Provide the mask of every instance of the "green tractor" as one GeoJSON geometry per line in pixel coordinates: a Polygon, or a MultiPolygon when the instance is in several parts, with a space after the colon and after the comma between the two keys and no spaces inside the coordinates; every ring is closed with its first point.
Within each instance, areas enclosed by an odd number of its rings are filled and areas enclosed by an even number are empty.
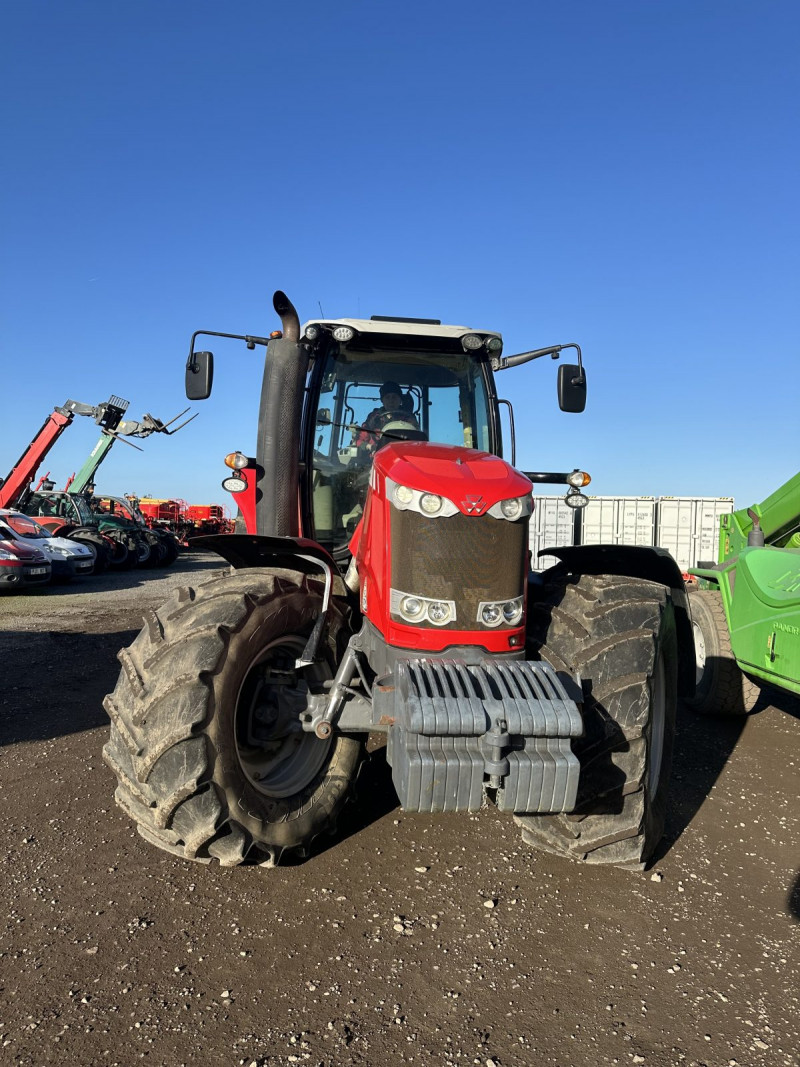
{"type": "Polygon", "coordinates": [[[800,696],[800,472],[760,503],[721,517],[718,563],[701,563],[689,572],[700,580],[698,590],[690,594],[697,664],[695,696],[686,702],[698,712],[741,716],[754,710],[762,696],[761,689],[766,684],[800,696]]]}

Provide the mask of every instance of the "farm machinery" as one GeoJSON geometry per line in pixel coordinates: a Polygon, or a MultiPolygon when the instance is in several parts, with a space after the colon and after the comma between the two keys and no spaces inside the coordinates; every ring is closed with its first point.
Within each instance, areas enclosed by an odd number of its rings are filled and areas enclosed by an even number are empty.
{"type": "Polygon", "coordinates": [[[700,587],[689,595],[695,639],[697,671],[695,697],[688,702],[698,712],[734,715],[747,714],[757,706],[764,683],[800,696],[800,474],[796,474],[760,503],[720,517],[718,562],[703,562],[689,572],[699,579],[700,587]]]}
{"type": "Polygon", "coordinates": [[[138,545],[143,543],[149,551],[144,560],[140,551],[137,558],[137,563],[153,566],[167,566],[172,564],[178,556],[179,543],[176,537],[168,530],[150,526],[138,506],[137,498],[130,496],[104,496],[93,493],[87,496],[93,514],[101,531],[105,533],[116,532],[119,538],[128,538],[131,543],[138,545]]]}
{"type": "Polygon", "coordinates": [[[130,402],[113,395],[106,403],[90,405],[70,400],[50,413],[38,433],[0,486],[0,507],[16,508],[36,518],[54,535],[65,536],[91,546],[97,555],[96,570],[102,570],[109,562],[114,566],[131,566],[154,557],[165,558],[165,553],[154,552],[139,529],[121,529],[120,524],[108,522],[94,515],[85,491],[114,442],[129,437],[145,438],[154,433],[173,434],[187,424],[194,416],[172,429],[172,425],[185,411],[166,423],[146,413],[141,421],[123,419],[130,402]],[[100,438],[81,469],[62,492],[55,491],[54,483],[45,478],[33,489],[33,481],[40,465],[66,428],[73,422],[75,415],[92,417],[101,429],[100,438]]]}
{"type": "Polygon", "coordinates": [[[196,349],[198,336],[233,338],[266,350],[255,458],[232,452],[227,461],[253,478],[255,532],[200,539],[233,567],[199,587],[178,590],[120,655],[123,671],[104,705],[112,722],[103,757],[119,779],[115,797],[149,842],[182,858],[231,866],[246,862],[275,865],[285,853],[305,857],[319,836],[333,834],[344,803],[352,797],[367,738],[384,752],[401,805],[408,813],[476,812],[488,801],[517,822],[526,843],[575,859],[641,869],[663,834],[678,693],[691,694],[695,675],[692,636],[682,575],[670,556],[658,549],[614,545],[548,549],[560,562],[538,576],[529,568],[528,531],[535,482],[563,483],[571,506],[582,506],[585,472],[521,472],[514,467],[514,419],[509,419],[511,463],[505,461],[495,376],[523,363],[575,349],[578,361],[558,367],[557,390],[561,411],[579,413],[586,405],[586,377],[578,345],[557,345],[503,357],[501,334],[427,319],[318,319],[302,325],[292,303],[279,291],[272,300],[282,326],[269,337],[200,331],[193,336],[186,369],[187,397],[200,401],[212,392],[213,355],[196,349]],[[392,411],[370,411],[392,391],[392,411]]]}

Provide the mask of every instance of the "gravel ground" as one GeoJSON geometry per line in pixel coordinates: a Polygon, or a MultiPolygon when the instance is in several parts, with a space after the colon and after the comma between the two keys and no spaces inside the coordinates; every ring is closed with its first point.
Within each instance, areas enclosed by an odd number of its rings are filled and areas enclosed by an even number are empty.
{"type": "Polygon", "coordinates": [[[158,605],[175,585],[200,583],[223,565],[214,556],[192,553],[168,570],[109,575],[0,600],[0,824],[3,846],[0,958],[0,1062],[5,1065],[213,1065],[456,1064],[504,1067],[621,1064],[768,1067],[800,1064],[800,820],[798,808],[800,711],[786,699],[743,722],[711,721],[681,713],[668,832],[653,868],[641,874],[577,865],[527,849],[511,822],[489,809],[476,816],[425,817],[401,813],[380,751],[362,774],[358,802],[348,809],[338,838],[306,862],[274,869],[225,869],[187,863],[146,845],[113,801],[115,782],[100,755],[109,727],[100,701],[117,680],[116,652],[136,636],[144,610],[158,605]]]}

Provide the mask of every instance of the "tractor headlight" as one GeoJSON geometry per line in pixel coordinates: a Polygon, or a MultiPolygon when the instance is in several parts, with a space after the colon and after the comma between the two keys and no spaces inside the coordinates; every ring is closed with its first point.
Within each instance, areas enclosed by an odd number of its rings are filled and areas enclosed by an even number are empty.
{"type": "Polygon", "coordinates": [[[443,502],[441,497],[435,494],[425,493],[420,498],[420,509],[427,515],[432,515],[436,514],[441,510],[443,502]]]}
{"type": "Polygon", "coordinates": [[[459,509],[452,501],[438,494],[412,488],[386,478],[386,495],[391,504],[400,510],[407,510],[414,511],[427,517],[445,518],[458,514],[459,509]]]}
{"type": "Polygon", "coordinates": [[[528,494],[520,497],[508,498],[498,502],[488,509],[487,514],[495,518],[505,519],[509,521],[515,521],[520,518],[532,515],[533,506],[532,495],[528,494]]]}
{"type": "Polygon", "coordinates": [[[442,626],[454,621],[456,617],[456,607],[453,601],[434,599],[406,593],[395,589],[390,589],[390,611],[392,615],[399,616],[404,622],[417,625],[427,622],[436,626],[442,626]]]}
{"type": "Polygon", "coordinates": [[[484,342],[483,338],[475,334],[469,334],[462,336],[461,341],[463,348],[467,351],[475,351],[483,347],[484,342]]]}
{"type": "Polygon", "coordinates": [[[424,603],[418,598],[407,596],[400,601],[400,614],[409,621],[415,621],[419,619],[424,609],[424,603]]]}
{"type": "Polygon", "coordinates": [[[249,463],[249,458],[240,452],[234,452],[227,455],[224,460],[225,465],[234,470],[240,470],[246,468],[249,463]]]}
{"type": "Polygon", "coordinates": [[[489,603],[483,605],[480,610],[480,621],[485,625],[493,627],[498,625],[502,619],[503,615],[502,609],[500,605],[496,603],[489,603]]]}
{"type": "Polygon", "coordinates": [[[433,601],[428,604],[428,609],[427,613],[429,621],[435,625],[444,625],[449,622],[453,614],[453,610],[450,603],[445,601],[433,601]]]}
{"type": "Polygon", "coordinates": [[[523,597],[519,597],[508,600],[493,602],[481,602],[478,607],[477,622],[488,627],[496,627],[503,623],[512,626],[518,625],[522,618],[523,612],[523,597]]]}
{"type": "Polygon", "coordinates": [[[504,603],[503,608],[503,618],[506,623],[510,625],[516,625],[521,621],[523,613],[523,598],[519,597],[504,603]]]}
{"type": "Polygon", "coordinates": [[[486,342],[487,350],[492,353],[495,353],[502,349],[502,345],[503,343],[501,337],[490,337],[486,342]]]}
{"type": "Polygon", "coordinates": [[[332,332],[333,338],[337,341],[346,343],[352,340],[355,335],[355,331],[352,327],[346,326],[337,326],[332,332]]]}
{"type": "Polygon", "coordinates": [[[588,498],[576,490],[570,490],[564,499],[565,504],[572,509],[581,509],[587,506],[588,502],[588,498]]]}
{"type": "Polygon", "coordinates": [[[320,327],[314,324],[310,324],[305,327],[304,335],[307,340],[314,341],[320,336],[320,327]]]}
{"type": "Polygon", "coordinates": [[[522,513],[522,504],[519,498],[513,498],[501,501],[501,510],[504,516],[510,520],[516,520],[522,513]]]}

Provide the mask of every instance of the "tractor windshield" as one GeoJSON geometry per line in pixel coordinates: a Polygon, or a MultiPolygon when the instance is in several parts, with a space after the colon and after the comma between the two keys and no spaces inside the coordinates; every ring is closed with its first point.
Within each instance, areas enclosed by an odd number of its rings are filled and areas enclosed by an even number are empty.
{"type": "Polygon", "coordinates": [[[25,504],[25,509],[29,514],[39,516],[57,516],[63,519],[65,523],[70,523],[76,525],[90,525],[94,522],[90,508],[84,497],[78,494],[35,492],[25,504]]]}
{"type": "Polygon", "coordinates": [[[315,538],[334,549],[346,546],[363,510],[373,452],[390,441],[400,439],[422,440],[492,451],[492,421],[486,369],[471,353],[443,351],[354,350],[343,346],[330,350],[316,378],[319,399],[313,428],[312,499],[315,538]]]}

